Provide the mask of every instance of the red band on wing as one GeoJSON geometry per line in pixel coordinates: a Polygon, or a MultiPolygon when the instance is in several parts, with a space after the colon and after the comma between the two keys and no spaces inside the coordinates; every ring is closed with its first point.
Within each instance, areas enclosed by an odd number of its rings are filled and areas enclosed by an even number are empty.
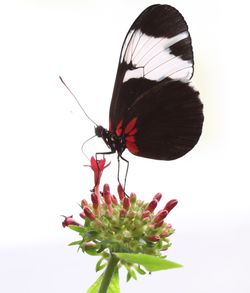
{"type": "Polygon", "coordinates": [[[126,142],[135,142],[135,137],[133,136],[129,136],[131,135],[125,137],[126,142]]]}
{"type": "Polygon", "coordinates": [[[137,117],[134,118],[129,122],[125,128],[125,134],[131,133],[129,132],[132,131],[135,126],[137,119],[137,117]]]}
{"type": "Polygon", "coordinates": [[[135,128],[131,130],[128,135],[135,135],[137,132],[138,130],[139,129],[135,128]]]}
{"type": "Polygon", "coordinates": [[[117,136],[121,136],[122,132],[122,128],[123,120],[120,120],[120,121],[117,126],[116,128],[116,132],[115,130],[117,136]]]}
{"type": "Polygon", "coordinates": [[[138,154],[139,150],[137,146],[134,142],[130,142],[126,141],[126,145],[129,151],[134,154],[138,154]]]}

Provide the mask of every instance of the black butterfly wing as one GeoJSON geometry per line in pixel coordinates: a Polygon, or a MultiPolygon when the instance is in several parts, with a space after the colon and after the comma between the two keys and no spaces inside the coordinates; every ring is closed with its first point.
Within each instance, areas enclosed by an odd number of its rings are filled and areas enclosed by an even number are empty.
{"type": "Polygon", "coordinates": [[[126,118],[123,123],[124,126],[122,131],[125,135],[126,146],[130,152],[138,156],[162,160],[171,160],[176,159],[184,155],[195,146],[201,134],[203,121],[202,104],[198,97],[199,93],[192,88],[189,84],[181,81],[168,79],[159,85],[154,87],[145,94],[139,97],[131,107],[126,118]]]}
{"type": "Polygon", "coordinates": [[[188,27],[183,17],[175,8],[168,5],[152,5],[143,11],[131,26],[125,38],[121,51],[118,68],[110,109],[110,131],[115,131],[119,122],[125,118],[130,107],[137,97],[141,95],[168,78],[187,81],[192,77],[193,71],[193,55],[190,36],[188,31],[188,27]]]}

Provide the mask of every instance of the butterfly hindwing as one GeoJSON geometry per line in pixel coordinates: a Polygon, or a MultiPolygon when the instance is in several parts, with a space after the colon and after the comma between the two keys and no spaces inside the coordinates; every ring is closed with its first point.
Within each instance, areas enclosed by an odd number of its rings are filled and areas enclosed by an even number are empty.
{"type": "Polygon", "coordinates": [[[189,84],[181,81],[168,80],[153,88],[136,101],[130,110],[126,120],[124,122],[124,128],[123,133],[125,134],[126,146],[130,152],[138,156],[161,160],[171,160],[176,159],[184,155],[194,147],[200,137],[203,121],[202,104],[198,97],[199,93],[192,88],[189,84]],[[134,120],[136,121],[130,131],[126,134],[125,130],[127,125],[134,120]]]}

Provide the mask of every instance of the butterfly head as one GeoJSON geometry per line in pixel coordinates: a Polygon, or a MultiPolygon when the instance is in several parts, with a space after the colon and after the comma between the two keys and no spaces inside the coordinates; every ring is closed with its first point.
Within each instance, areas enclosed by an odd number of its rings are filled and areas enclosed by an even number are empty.
{"type": "Polygon", "coordinates": [[[103,136],[105,132],[105,128],[99,125],[96,127],[95,128],[95,132],[96,136],[100,137],[104,137],[103,136]]]}

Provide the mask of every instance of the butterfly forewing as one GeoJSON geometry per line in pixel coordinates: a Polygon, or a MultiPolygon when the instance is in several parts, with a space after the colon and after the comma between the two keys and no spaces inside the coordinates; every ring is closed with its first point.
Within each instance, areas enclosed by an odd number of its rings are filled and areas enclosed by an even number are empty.
{"type": "Polygon", "coordinates": [[[126,36],[122,47],[110,109],[110,131],[115,133],[119,124],[119,134],[123,134],[126,139],[126,147],[134,154],[145,157],[168,160],[177,158],[183,155],[197,143],[200,135],[203,121],[202,105],[195,90],[189,86],[188,82],[193,74],[193,54],[190,35],[188,31],[188,27],[182,15],[173,7],[166,5],[152,5],[142,12],[132,25],[126,36]],[[136,122],[130,132],[124,132],[132,120],[136,122]]]}

